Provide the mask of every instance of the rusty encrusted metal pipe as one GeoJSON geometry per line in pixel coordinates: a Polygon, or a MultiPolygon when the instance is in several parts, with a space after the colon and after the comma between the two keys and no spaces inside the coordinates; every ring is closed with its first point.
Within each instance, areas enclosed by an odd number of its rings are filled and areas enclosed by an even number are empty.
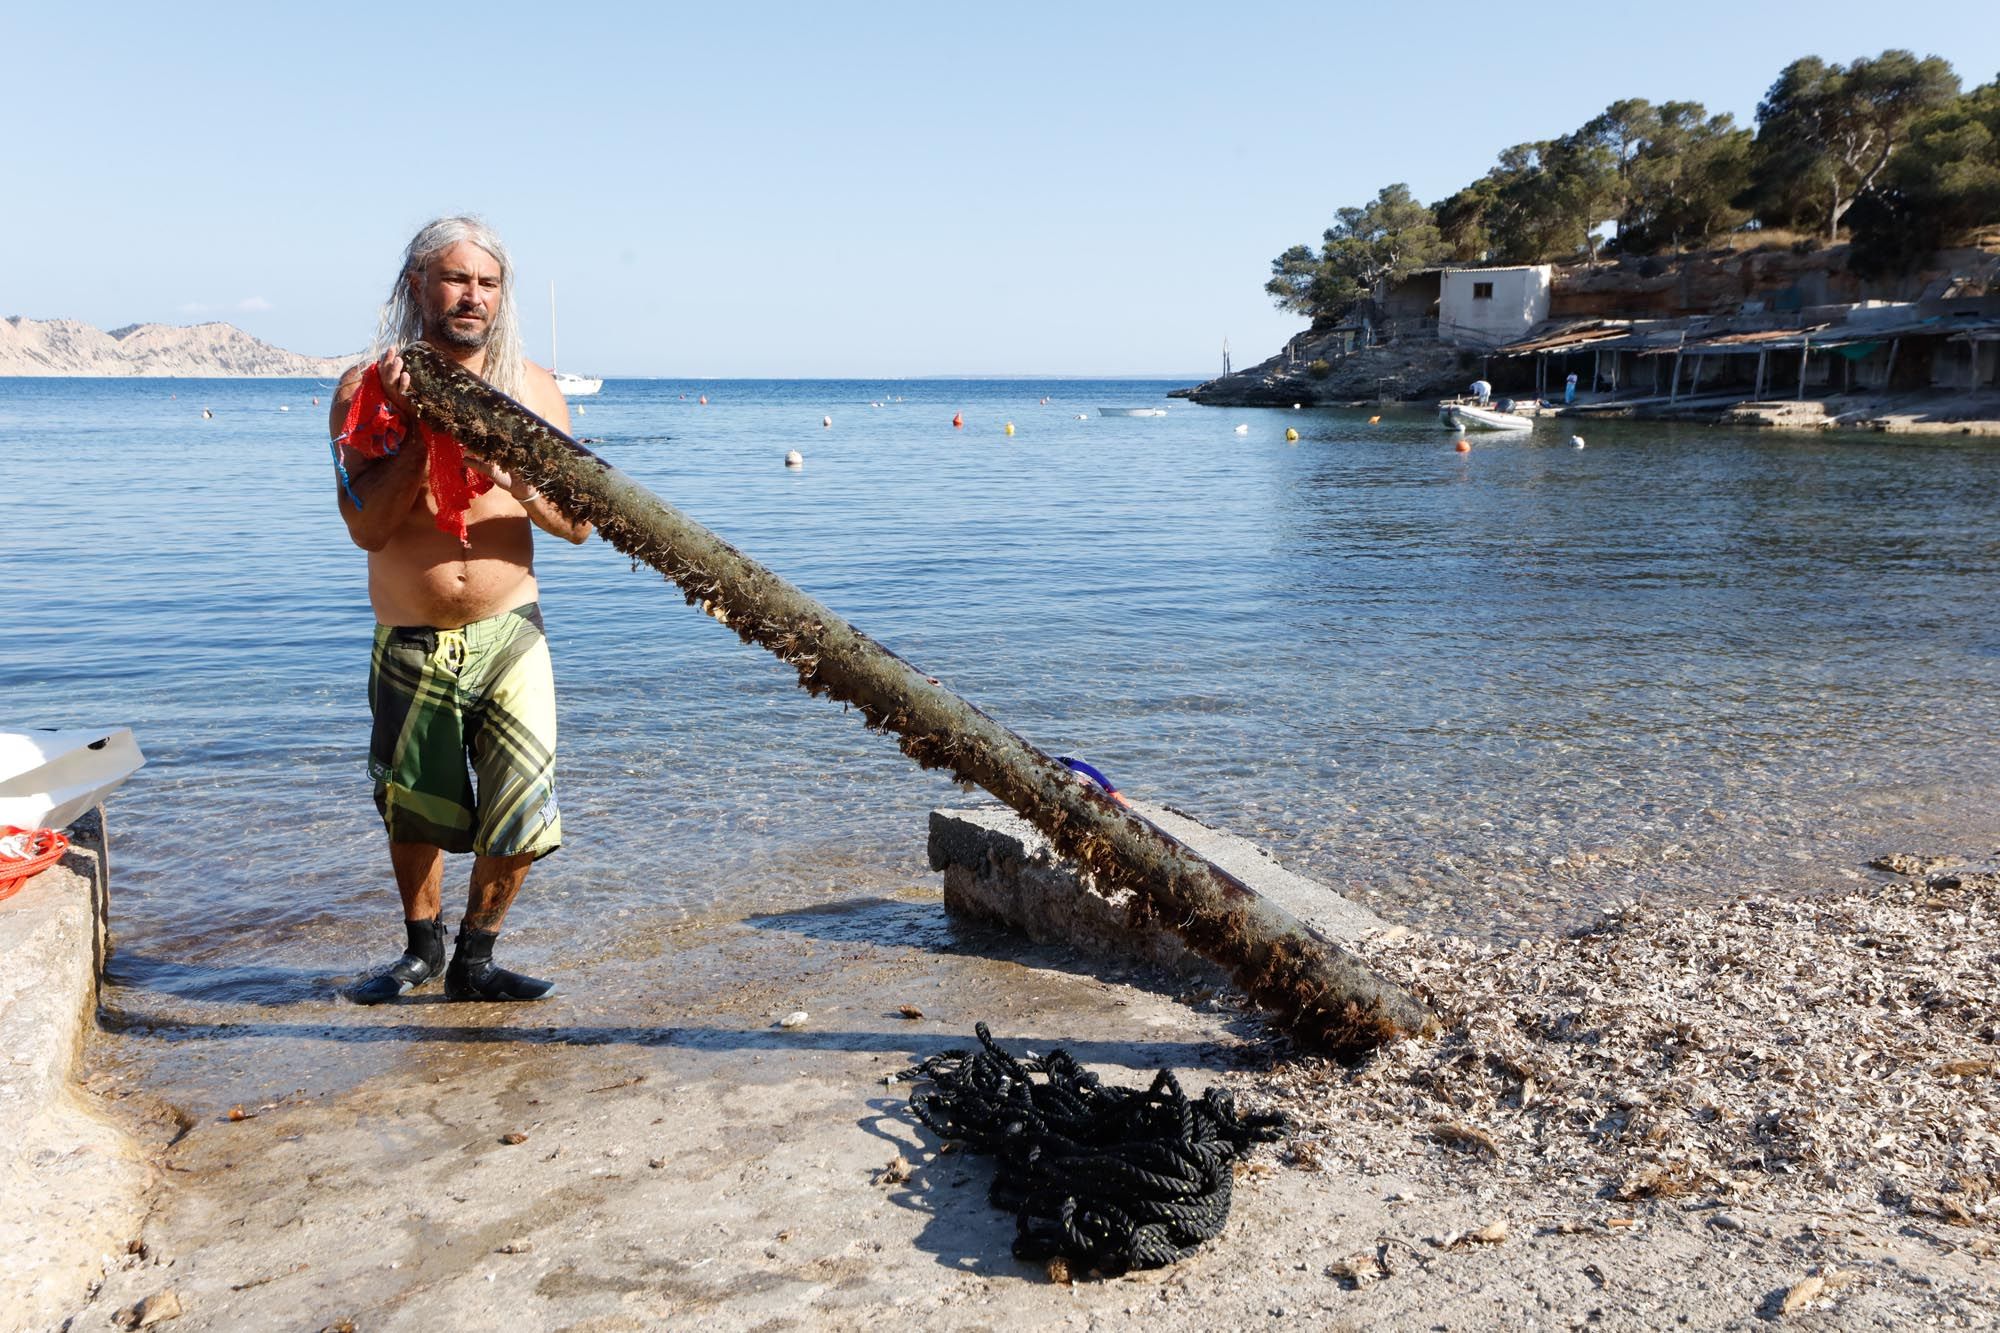
{"type": "Polygon", "coordinates": [[[579,444],[420,342],[404,349],[413,405],[422,419],[529,482],[571,519],[586,519],[619,551],[656,568],[713,618],[795,667],[802,687],[857,708],[871,728],[895,733],[901,749],[925,768],[941,768],[988,791],[1038,828],[1059,853],[1084,868],[1104,887],[1131,890],[1129,913],[1134,922],[1154,921],[1177,934],[1190,948],[1224,967],[1255,1002],[1272,1012],[1305,1044],[1351,1057],[1393,1038],[1425,1032],[1435,1020],[1414,997],[1376,976],[1358,959],[1158,828],[1074,779],[1069,770],[579,444]]]}

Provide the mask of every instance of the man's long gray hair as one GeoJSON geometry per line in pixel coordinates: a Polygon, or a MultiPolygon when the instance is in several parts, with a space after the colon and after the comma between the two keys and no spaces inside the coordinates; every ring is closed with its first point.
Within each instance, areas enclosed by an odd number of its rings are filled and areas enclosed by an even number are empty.
{"type": "Polygon", "coordinates": [[[420,288],[424,269],[439,253],[461,242],[469,242],[491,255],[501,267],[501,284],[485,349],[484,379],[499,391],[518,399],[523,389],[522,352],[514,296],[514,270],[506,249],[496,234],[480,219],[470,216],[441,217],[425,225],[410,242],[389,296],[380,311],[377,333],[369,354],[371,361],[422,336],[422,305],[409,277],[414,274],[420,288]]]}

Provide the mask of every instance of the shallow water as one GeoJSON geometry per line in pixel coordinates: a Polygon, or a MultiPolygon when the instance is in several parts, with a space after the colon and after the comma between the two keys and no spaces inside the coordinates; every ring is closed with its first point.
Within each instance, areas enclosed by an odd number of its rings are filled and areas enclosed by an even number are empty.
{"type": "MultiPolygon", "coordinates": [[[[1984,851],[1991,843],[2000,638],[1988,609],[2000,571],[1993,443],[1805,436],[1638,423],[1594,423],[1580,452],[1563,422],[1457,454],[1427,413],[1206,409],[1175,402],[1165,419],[1100,419],[1097,405],[1163,401],[1164,384],[1064,382],[611,382],[574,423],[619,465],[1040,746],[1089,758],[1124,788],[1257,838],[1280,858],[1391,915],[1479,935],[1555,928],[1618,896],[1823,887],[1888,848],[1984,851]]],[[[135,1025],[119,1040],[145,1077],[184,1087],[222,1076],[147,1033],[162,1024],[254,1023],[270,1009],[338,1025],[337,985],[399,949],[398,912],[365,779],[367,614],[361,556],[344,538],[311,382],[0,380],[0,720],[17,725],[131,724],[152,761],[112,804],[118,948],[111,1005],[135,1025]]],[[[596,542],[574,550],[543,540],[539,563],[561,702],[564,850],[538,867],[510,925],[516,951],[588,993],[593,969],[686,920],[878,894],[924,882],[925,812],[967,798],[690,607],[665,583],[596,542]]],[[[281,1041],[258,1058],[274,1079],[325,1057],[281,1041]]]]}

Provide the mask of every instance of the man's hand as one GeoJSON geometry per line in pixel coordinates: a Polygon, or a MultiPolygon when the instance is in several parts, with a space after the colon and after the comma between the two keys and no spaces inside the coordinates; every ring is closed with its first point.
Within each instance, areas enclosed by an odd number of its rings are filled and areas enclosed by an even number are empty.
{"type": "Polygon", "coordinates": [[[381,358],[378,366],[385,399],[392,408],[405,419],[406,425],[415,422],[416,414],[407,396],[411,380],[398,349],[392,349],[381,358]]]}
{"type": "Polygon", "coordinates": [[[465,465],[470,469],[488,477],[496,487],[509,493],[522,507],[529,520],[546,531],[574,544],[584,542],[591,530],[591,524],[574,522],[564,515],[534,486],[514,478],[506,468],[467,452],[464,456],[465,465]]]}
{"type": "Polygon", "coordinates": [[[524,495],[538,493],[532,487],[519,485],[509,471],[499,465],[467,451],[464,455],[465,464],[469,469],[486,477],[498,488],[507,492],[518,500],[523,500],[524,495]]]}

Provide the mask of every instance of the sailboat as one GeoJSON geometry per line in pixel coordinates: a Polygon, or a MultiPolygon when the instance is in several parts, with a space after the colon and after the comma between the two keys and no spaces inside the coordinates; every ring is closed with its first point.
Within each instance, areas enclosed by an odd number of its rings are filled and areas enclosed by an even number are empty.
{"type": "Polygon", "coordinates": [[[557,352],[555,284],[552,279],[550,287],[551,323],[551,373],[558,389],[567,398],[595,395],[602,389],[603,380],[560,371],[557,352]]]}

